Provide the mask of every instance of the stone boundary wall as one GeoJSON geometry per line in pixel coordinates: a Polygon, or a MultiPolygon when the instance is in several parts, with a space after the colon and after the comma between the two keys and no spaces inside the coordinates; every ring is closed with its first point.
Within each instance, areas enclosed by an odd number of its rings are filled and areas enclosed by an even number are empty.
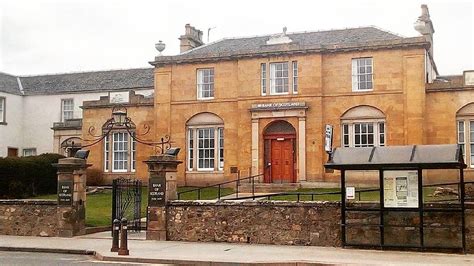
{"type": "Polygon", "coordinates": [[[58,236],[57,204],[57,200],[46,200],[14,199],[12,200],[0,200],[0,235],[36,236],[58,236]]]}
{"type": "Polygon", "coordinates": [[[328,246],[340,246],[341,233],[340,226],[340,202],[298,202],[258,201],[240,202],[226,201],[222,202],[198,201],[173,201],[168,203],[167,210],[167,239],[174,241],[232,242],[264,244],[301,245],[328,246]]]}
{"type": "MultiPolygon", "coordinates": [[[[330,246],[341,246],[340,207],[340,202],[296,202],[274,201],[254,201],[242,202],[226,201],[222,202],[202,201],[170,201],[167,206],[166,226],[167,230],[167,239],[174,241],[230,242],[245,243],[295,245],[330,246]]],[[[459,244],[461,239],[461,217],[448,212],[425,213],[424,223],[426,227],[425,232],[425,244],[434,245],[459,244]],[[442,228],[445,224],[457,226],[457,228],[442,228]]],[[[386,233],[385,238],[386,243],[416,243],[419,239],[418,230],[419,220],[416,213],[401,215],[394,212],[386,214],[385,222],[386,226],[393,225],[402,227],[393,227],[386,233]]],[[[348,241],[364,244],[378,243],[380,237],[378,226],[362,226],[345,230],[348,241]]],[[[466,248],[469,253],[474,253],[474,204],[466,203],[466,248]]],[[[371,224],[379,224],[379,217],[378,212],[353,212],[346,215],[346,223],[371,224]]],[[[426,204],[425,208],[442,206],[440,204],[426,204]]],[[[378,204],[362,204],[366,207],[377,207],[378,204]]]]}

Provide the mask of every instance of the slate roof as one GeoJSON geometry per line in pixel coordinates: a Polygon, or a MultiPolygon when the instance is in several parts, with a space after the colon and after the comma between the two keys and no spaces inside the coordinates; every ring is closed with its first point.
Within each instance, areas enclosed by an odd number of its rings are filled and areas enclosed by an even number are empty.
{"type": "Polygon", "coordinates": [[[153,88],[154,84],[153,72],[153,68],[143,68],[141,69],[131,69],[106,71],[88,72],[34,76],[20,77],[21,82],[24,90],[25,95],[42,95],[49,94],[70,93],[83,92],[106,91],[137,88],[153,88]]]}
{"type": "Polygon", "coordinates": [[[373,27],[349,28],[348,29],[297,33],[288,33],[287,36],[292,39],[292,43],[286,44],[267,45],[266,42],[272,37],[279,34],[251,37],[235,38],[225,39],[204,45],[174,56],[157,56],[154,62],[149,62],[153,65],[162,63],[194,61],[197,59],[206,59],[228,57],[256,55],[268,53],[296,51],[321,50],[325,50],[338,49],[350,47],[364,47],[390,45],[403,45],[415,43],[426,44],[426,40],[422,37],[405,38],[383,30],[373,27]]]}
{"type": "Polygon", "coordinates": [[[17,95],[21,95],[21,91],[20,91],[17,79],[15,76],[0,72],[0,92],[4,92],[17,95]]]}

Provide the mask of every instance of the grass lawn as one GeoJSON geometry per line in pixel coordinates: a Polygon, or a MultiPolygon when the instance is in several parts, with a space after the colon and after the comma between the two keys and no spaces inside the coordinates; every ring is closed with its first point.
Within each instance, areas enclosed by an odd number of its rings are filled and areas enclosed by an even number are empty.
{"type": "MultiPolygon", "coordinates": [[[[201,190],[200,199],[203,200],[209,200],[216,199],[218,196],[218,188],[216,187],[212,187],[210,188],[206,188],[201,190]]],[[[190,192],[181,194],[180,196],[180,200],[194,200],[198,199],[198,190],[190,192]]],[[[233,192],[235,191],[231,188],[221,188],[221,197],[235,193],[233,192]]],[[[177,192],[182,192],[194,189],[196,189],[196,187],[179,187],[177,192]]]]}
{"type": "MultiPolygon", "coordinates": [[[[433,197],[433,192],[435,191],[435,187],[423,187],[424,202],[426,203],[443,200],[456,200],[456,197],[451,196],[447,196],[433,197]]],[[[364,202],[365,201],[379,201],[379,191],[372,191],[368,192],[364,192],[360,193],[360,199],[359,197],[359,193],[356,193],[356,201],[364,202]]],[[[338,188],[304,188],[296,190],[295,192],[309,193],[312,192],[316,193],[337,192],[341,190],[338,188]]],[[[314,198],[315,201],[341,201],[341,195],[339,194],[327,195],[315,195],[314,198]]],[[[283,196],[275,196],[270,198],[270,200],[276,200],[297,201],[297,195],[285,195],[283,196]]],[[[300,201],[312,201],[311,195],[300,195],[300,201]]],[[[366,190],[365,188],[361,190],[366,190]]]]}
{"type": "MultiPolygon", "coordinates": [[[[92,194],[87,196],[86,211],[86,226],[107,226],[111,224],[112,201],[112,189],[107,189],[100,193],[92,194]]],[[[218,191],[217,188],[209,188],[203,190],[201,194],[201,199],[212,199],[217,198],[218,191]]],[[[146,217],[146,209],[148,200],[147,187],[143,187],[142,190],[141,211],[142,217],[146,217]]],[[[197,199],[197,192],[190,192],[182,195],[182,199],[189,200],[193,200],[197,199]]],[[[57,194],[51,194],[49,195],[43,195],[35,197],[35,199],[57,199],[57,194]]],[[[221,188],[222,196],[234,193],[232,189],[221,188]]],[[[178,192],[192,189],[194,187],[179,187],[178,192]]]]}

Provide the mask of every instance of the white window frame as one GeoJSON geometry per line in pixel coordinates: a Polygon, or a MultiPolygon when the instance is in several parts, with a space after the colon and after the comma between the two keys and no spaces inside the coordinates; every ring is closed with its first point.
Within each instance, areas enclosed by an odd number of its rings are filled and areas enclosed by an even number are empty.
{"type": "Polygon", "coordinates": [[[218,146],[217,144],[218,159],[217,164],[218,162],[218,170],[221,170],[221,172],[224,168],[224,128],[222,127],[218,127],[217,130],[217,140],[218,146]]]}
{"type": "Polygon", "coordinates": [[[261,77],[260,75],[261,81],[261,95],[264,96],[267,94],[267,63],[261,63],[261,72],[260,70],[261,77]]]}
{"type": "Polygon", "coordinates": [[[292,61],[292,90],[293,94],[298,94],[298,65],[297,61],[292,61]]]}
{"type": "Polygon", "coordinates": [[[106,135],[104,139],[104,172],[109,172],[110,170],[110,135],[106,135]]]}
{"type": "Polygon", "coordinates": [[[22,151],[23,157],[32,156],[36,156],[37,154],[37,149],[35,148],[24,148],[22,151]]]}
{"type": "Polygon", "coordinates": [[[198,100],[209,100],[214,99],[215,95],[214,76],[214,68],[199,68],[201,69],[197,69],[196,73],[197,97],[198,100]],[[212,96],[204,97],[203,89],[205,86],[209,86],[209,91],[212,96]],[[204,81],[205,75],[206,73],[208,76],[208,81],[206,82],[204,81]]]}
{"type": "Polygon", "coordinates": [[[352,58],[352,92],[360,92],[373,91],[374,86],[373,79],[373,75],[374,66],[372,57],[364,57],[360,58],[352,58]],[[362,83],[369,84],[370,81],[371,87],[367,88],[364,89],[360,88],[362,83]],[[359,72],[362,67],[364,69],[363,73],[359,72]],[[366,64],[368,60],[370,60],[370,64],[366,64]],[[366,80],[361,81],[362,77],[366,80]],[[359,64],[363,62],[365,64],[359,64]],[[367,79],[370,78],[370,80],[367,79]]]}
{"type": "Polygon", "coordinates": [[[129,154],[129,136],[127,132],[115,132],[110,134],[112,134],[112,162],[111,160],[112,168],[112,172],[128,172],[129,162],[128,156],[129,154]],[[117,167],[117,169],[115,166],[116,158],[116,153],[121,153],[125,155],[125,160],[117,160],[118,163],[122,162],[124,166],[124,168],[117,167]],[[117,137],[120,135],[124,136],[124,138],[121,140],[116,141],[116,137],[117,137]],[[120,144],[124,147],[119,149],[120,144]],[[115,144],[117,144],[117,149],[115,145],[115,144]],[[126,137],[126,142],[125,140],[125,135],[126,137]]]}
{"type": "Polygon", "coordinates": [[[215,170],[216,166],[216,131],[214,127],[201,127],[196,129],[196,143],[197,141],[196,151],[198,156],[196,157],[197,163],[197,171],[211,171],[215,170]],[[204,147],[204,143],[207,139],[210,147],[204,147]],[[204,166],[206,161],[210,162],[209,163],[209,167],[204,166]],[[203,137],[198,136],[201,130],[203,133],[203,137]],[[205,136],[206,130],[209,134],[208,138],[205,136]],[[209,151],[209,156],[205,156],[206,151],[209,151]],[[203,141],[203,147],[200,147],[200,142],[203,141]],[[202,151],[204,155],[201,158],[200,151],[202,151]],[[201,160],[203,163],[203,167],[200,167],[201,160]],[[213,153],[211,157],[211,152],[213,153]],[[210,166],[212,162],[212,167],[210,166]],[[212,138],[211,136],[212,133],[212,138]]]}
{"type": "Polygon", "coordinates": [[[386,128],[387,128],[385,120],[381,120],[377,119],[378,120],[366,120],[344,121],[341,124],[341,147],[363,147],[386,146],[386,128]],[[373,133],[372,133],[374,141],[373,145],[360,146],[356,146],[355,139],[355,126],[358,124],[372,124],[373,129],[373,133]],[[347,136],[348,135],[349,142],[348,145],[345,141],[344,136],[347,136]],[[350,131],[346,133],[346,127],[350,131]],[[383,127],[383,133],[381,130],[383,127]]]}
{"type": "Polygon", "coordinates": [[[133,137],[129,135],[131,155],[131,159],[130,166],[131,172],[136,172],[136,146],[137,144],[135,138],[134,140],[135,135],[134,134],[136,133],[132,133],[133,135],[133,137]]]}
{"type": "MultiPolygon", "coordinates": [[[[187,153],[186,157],[187,165],[187,171],[192,172],[196,171],[199,172],[220,172],[224,170],[225,162],[220,159],[224,160],[224,156],[220,156],[220,152],[224,153],[225,151],[223,146],[221,146],[219,139],[221,135],[221,129],[222,131],[222,143],[224,143],[224,128],[222,124],[218,125],[203,125],[189,126],[187,129],[187,153]],[[213,147],[214,155],[211,160],[215,161],[213,167],[199,167],[199,161],[202,159],[210,159],[212,158],[200,158],[199,150],[203,148],[199,148],[199,130],[212,130],[214,136],[213,147]]],[[[205,149],[203,152],[205,153],[205,149]]]]}
{"type": "Polygon", "coordinates": [[[467,117],[457,118],[456,123],[457,143],[461,145],[463,150],[463,158],[466,165],[470,168],[474,168],[474,119],[471,115],[471,117],[467,117]]]}
{"type": "Polygon", "coordinates": [[[69,98],[65,99],[61,99],[61,121],[63,122],[67,120],[68,119],[73,119],[74,117],[74,99],[72,98],[69,98]],[[70,113],[70,117],[66,118],[66,113],[70,113]],[[66,105],[67,102],[71,101],[71,105],[66,105]],[[68,108],[66,111],[66,107],[68,108]]]}
{"type": "Polygon", "coordinates": [[[5,124],[6,122],[6,97],[0,97],[0,122],[1,124],[5,124]]]}
{"type": "Polygon", "coordinates": [[[290,72],[289,63],[290,62],[287,61],[283,62],[275,62],[269,63],[270,73],[270,94],[273,95],[285,95],[289,94],[290,80],[290,72]],[[282,87],[287,91],[280,92],[276,92],[276,84],[277,80],[282,80],[285,84],[285,79],[287,84],[282,87]],[[277,70],[278,65],[286,66],[286,76],[283,76],[285,70],[284,70],[282,66],[282,70],[277,70]],[[282,72],[282,77],[277,77],[277,72],[282,72]]]}
{"type": "Polygon", "coordinates": [[[187,167],[188,171],[192,171],[194,167],[194,161],[195,157],[194,154],[195,146],[194,148],[195,143],[195,139],[194,135],[195,130],[192,128],[188,128],[187,133],[187,167]]]}

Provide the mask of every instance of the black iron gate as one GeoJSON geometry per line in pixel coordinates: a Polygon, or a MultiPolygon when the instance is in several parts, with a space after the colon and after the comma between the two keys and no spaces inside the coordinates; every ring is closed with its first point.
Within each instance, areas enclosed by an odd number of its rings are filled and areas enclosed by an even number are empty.
{"type": "Polygon", "coordinates": [[[112,200],[112,217],[111,224],[114,219],[119,219],[126,218],[128,221],[128,230],[139,231],[141,230],[141,190],[142,182],[139,180],[122,178],[118,178],[113,180],[112,200]]]}

